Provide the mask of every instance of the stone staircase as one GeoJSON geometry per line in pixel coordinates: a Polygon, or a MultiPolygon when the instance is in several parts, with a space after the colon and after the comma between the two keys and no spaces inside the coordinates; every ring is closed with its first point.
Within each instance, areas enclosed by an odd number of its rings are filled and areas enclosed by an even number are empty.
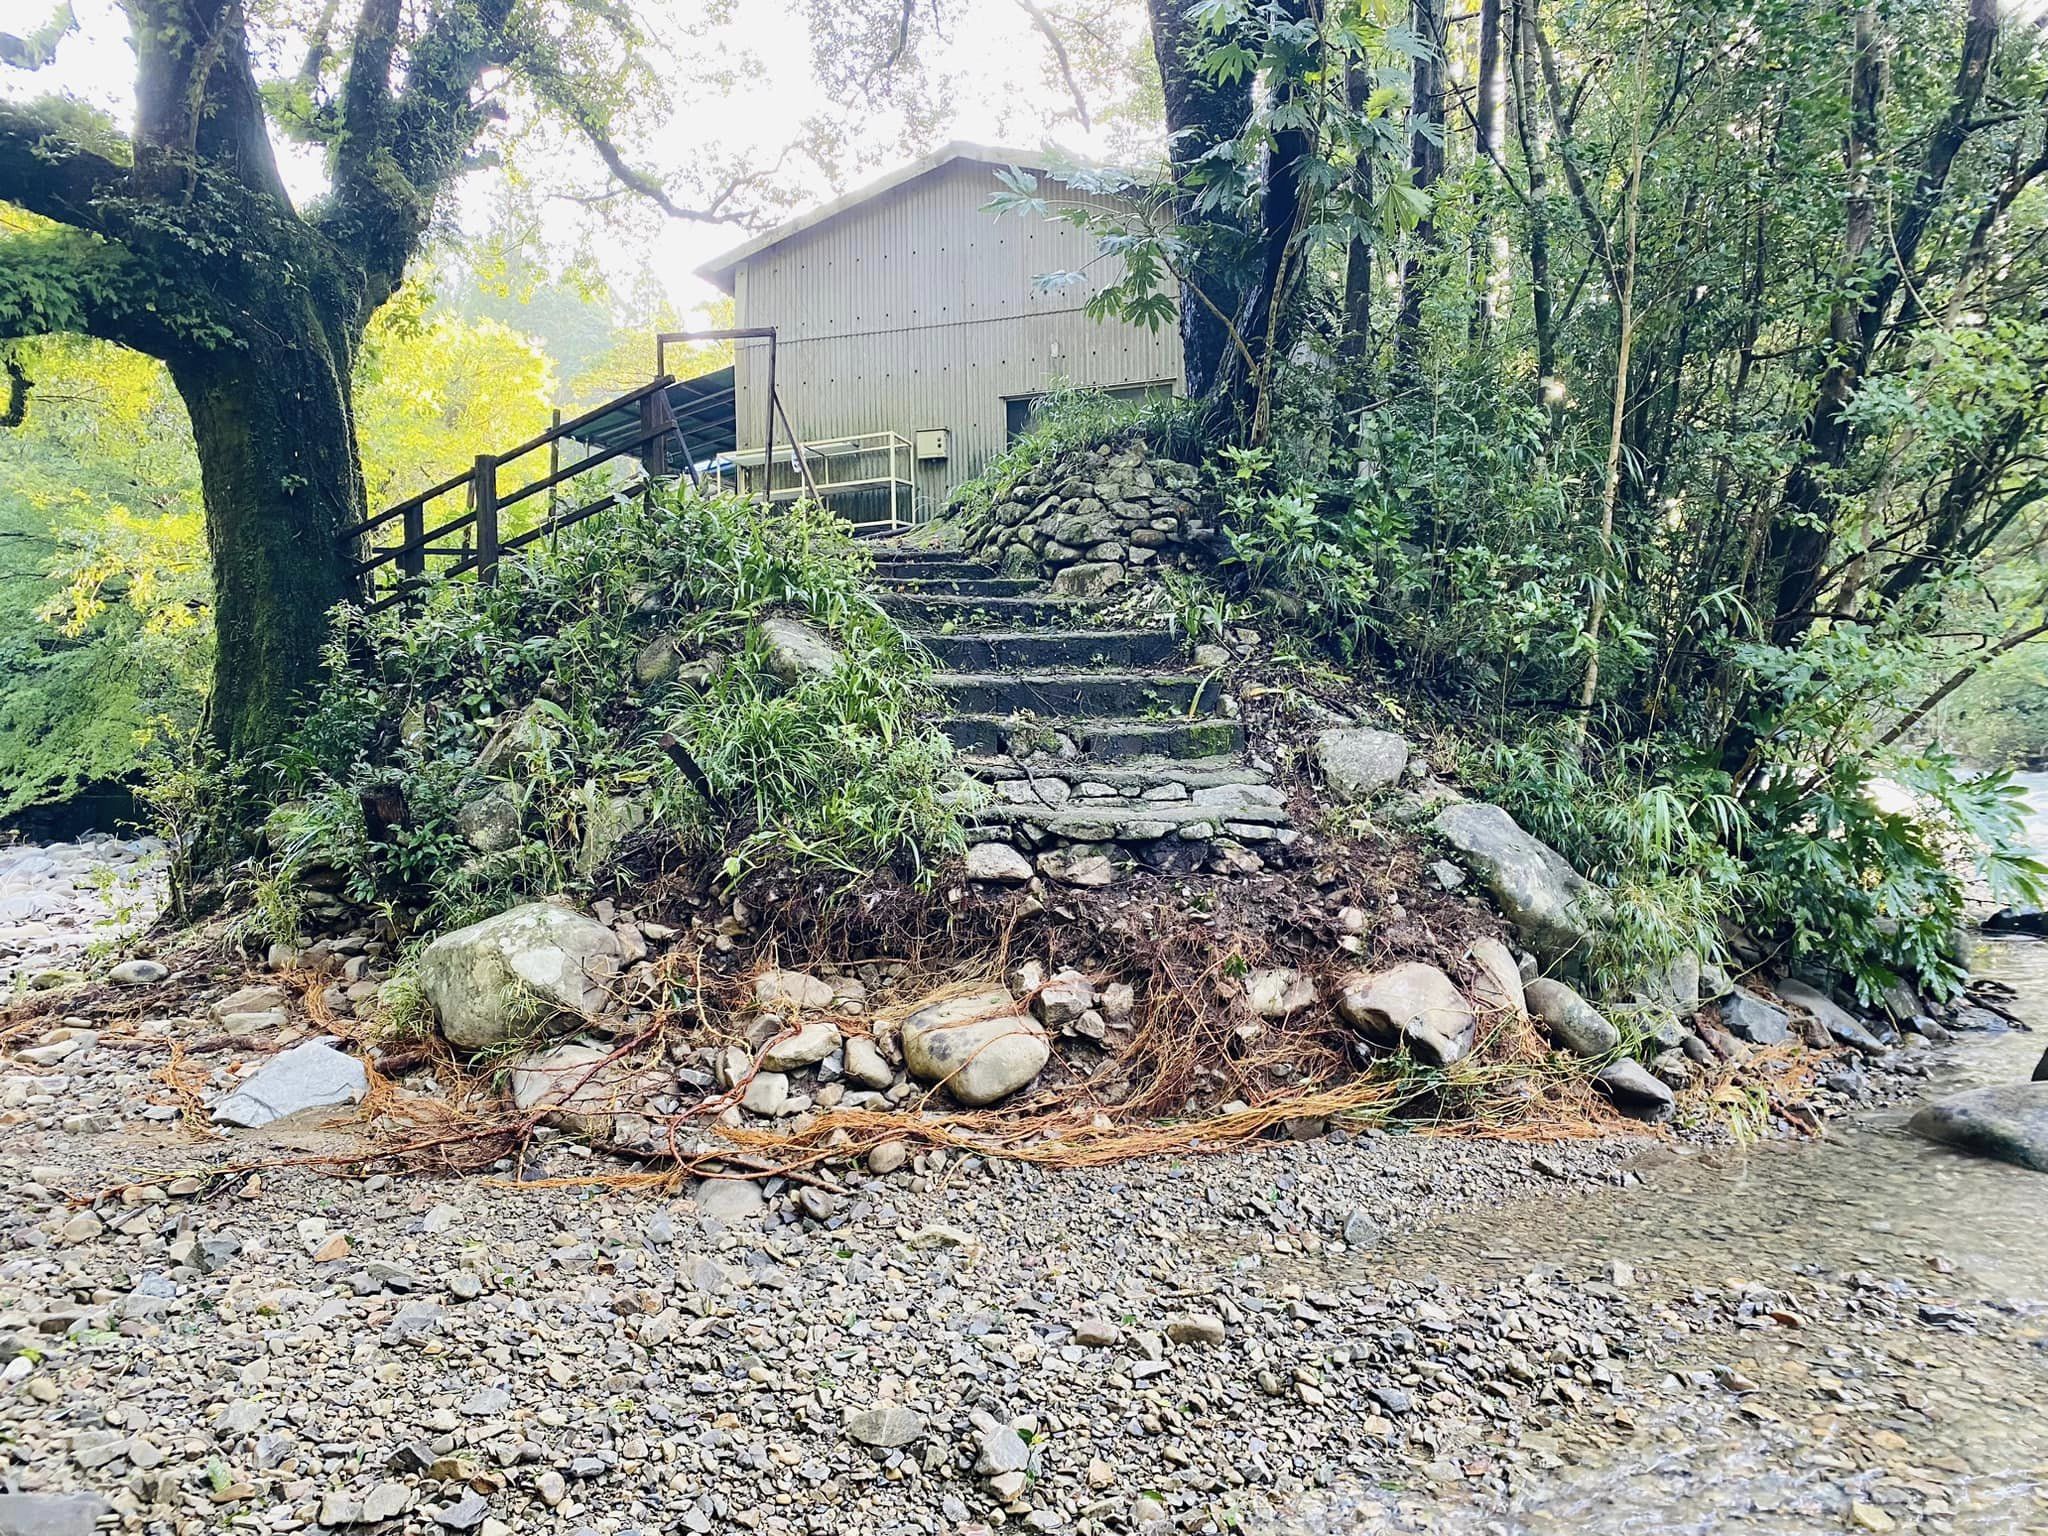
{"type": "MultiPolygon", "coordinates": [[[[1110,626],[1102,617],[1103,600],[1052,596],[1035,579],[1007,577],[964,555],[881,544],[873,549],[882,604],[907,635],[932,655],[946,712],[940,722],[970,775],[988,785],[992,799],[972,815],[972,835],[1038,856],[1038,870],[1073,884],[1101,884],[1128,860],[1167,873],[1249,873],[1281,859],[1294,840],[1282,793],[1242,757],[1243,735],[1219,677],[1193,670],[1178,639],[1164,630],[1110,626]]],[[[1021,862],[982,860],[982,867],[1026,874],[1021,862]]]]}

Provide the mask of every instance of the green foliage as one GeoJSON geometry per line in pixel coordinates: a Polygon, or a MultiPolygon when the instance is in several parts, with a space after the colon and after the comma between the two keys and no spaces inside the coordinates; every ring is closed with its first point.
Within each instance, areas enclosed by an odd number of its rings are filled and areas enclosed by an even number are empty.
{"type": "Polygon", "coordinates": [[[675,489],[592,518],[506,562],[496,586],[440,580],[414,610],[369,616],[343,609],[333,644],[333,679],[274,768],[290,801],[268,828],[277,871],[294,878],[338,880],[352,900],[425,905],[430,925],[460,921],[519,897],[606,878],[618,858],[653,843],[717,861],[729,880],[771,863],[854,878],[891,865],[914,877],[963,840],[947,801],[948,749],[928,726],[922,664],[865,593],[866,554],[829,515],[808,506],[767,515],[750,503],[675,489]],[[845,653],[836,671],[789,685],[777,680],[752,621],[770,613],[796,614],[830,631],[845,653]],[[682,679],[644,687],[635,682],[635,657],[657,638],[690,663],[682,679]]]}
{"type": "Polygon", "coordinates": [[[189,734],[198,717],[211,650],[196,466],[182,407],[159,366],[106,344],[52,340],[24,348],[20,361],[36,384],[26,422],[0,434],[0,816],[70,794],[91,783],[127,778],[152,741],[189,734]]]}
{"type": "Polygon", "coordinates": [[[1748,812],[1730,792],[1725,776],[1709,771],[1671,771],[1670,743],[1614,751],[1604,760],[1590,761],[1570,731],[1550,731],[1515,742],[1496,742],[1467,754],[1463,766],[1474,786],[1509,810],[1526,829],[1552,846],[1607,893],[1608,916],[1598,931],[1588,965],[1599,995],[1622,997],[1647,985],[1683,953],[1719,958],[1722,921],[1738,915],[1736,901],[1744,887],[1741,854],[1748,836],[1748,812]]]}

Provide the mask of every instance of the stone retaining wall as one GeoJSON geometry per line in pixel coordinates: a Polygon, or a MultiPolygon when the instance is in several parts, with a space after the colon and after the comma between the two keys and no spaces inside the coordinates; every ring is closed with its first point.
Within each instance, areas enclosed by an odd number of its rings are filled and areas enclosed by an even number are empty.
{"type": "Polygon", "coordinates": [[[1203,489],[1195,467],[1154,456],[1142,445],[1068,452],[1033,470],[984,511],[962,518],[963,542],[969,551],[995,563],[1008,574],[1048,578],[1056,595],[1088,596],[1110,591],[1145,571],[1167,566],[1188,569],[1210,566],[1228,549],[1216,516],[1214,496],[1203,489]]]}

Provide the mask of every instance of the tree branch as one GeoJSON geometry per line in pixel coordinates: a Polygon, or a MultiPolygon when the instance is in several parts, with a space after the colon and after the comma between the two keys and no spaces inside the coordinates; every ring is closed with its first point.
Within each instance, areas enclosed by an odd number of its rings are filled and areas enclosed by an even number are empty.
{"type": "Polygon", "coordinates": [[[54,61],[58,47],[64,37],[77,29],[77,20],[71,0],[64,0],[42,25],[24,36],[0,30],[0,62],[12,67],[30,71],[41,69],[54,61]]]}
{"type": "Polygon", "coordinates": [[[0,101],[0,198],[48,219],[82,229],[98,230],[101,221],[96,207],[102,198],[126,185],[128,169],[65,136],[28,106],[0,101]]]}
{"type": "Polygon", "coordinates": [[[1092,128],[1091,115],[1073,70],[1068,50],[1051,20],[1034,0],[1015,0],[1050,47],[1075,107],[1081,127],[1085,130],[1092,128]]]}

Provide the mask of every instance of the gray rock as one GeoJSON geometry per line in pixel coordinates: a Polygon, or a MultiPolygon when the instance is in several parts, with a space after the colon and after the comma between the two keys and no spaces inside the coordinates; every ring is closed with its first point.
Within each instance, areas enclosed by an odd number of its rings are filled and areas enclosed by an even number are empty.
{"type": "Polygon", "coordinates": [[[1865,1024],[1820,991],[1802,982],[1788,979],[1778,986],[1779,995],[1788,1003],[1807,1012],[1839,1043],[1848,1045],[1864,1054],[1874,1056],[1883,1054],[1886,1048],[1865,1024]]]}
{"type": "Polygon", "coordinates": [[[288,1006],[289,996],[283,988],[274,984],[257,984],[238,989],[210,1006],[209,1014],[217,1022],[236,1015],[282,1012],[288,1006]]]}
{"type": "Polygon", "coordinates": [[[913,1012],[903,1023],[901,1037],[906,1065],[922,1081],[945,1085],[954,1098],[968,1106],[984,1106],[1006,1097],[1032,1082],[1051,1056],[1043,1025],[1029,1014],[1018,1011],[1007,990],[997,989],[929,1003],[913,1012]]]}
{"type": "Polygon", "coordinates": [[[754,986],[755,1001],[760,1008],[790,1012],[815,1011],[829,1008],[834,998],[834,989],[830,983],[805,972],[775,969],[756,978],[754,986]]]}
{"type": "Polygon", "coordinates": [[[1624,1057],[1595,1073],[1594,1082],[1607,1093],[1621,1112],[1635,1119],[1654,1122],[1668,1118],[1676,1107],[1672,1090],[1638,1062],[1624,1057]]]}
{"type": "Polygon", "coordinates": [[[1752,1044],[1763,1046],[1784,1043],[1790,1036],[1790,1015],[1748,989],[1735,986],[1719,1002],[1722,1027],[1729,1033],[1752,1044]]]}
{"type": "Polygon", "coordinates": [[[827,1019],[814,1019],[804,1024],[791,1038],[770,1045],[761,1053],[760,1066],[766,1072],[785,1073],[815,1065],[842,1048],[843,1038],[840,1030],[827,1019]]]}
{"type": "Polygon", "coordinates": [[[1085,598],[1103,595],[1122,585],[1125,579],[1125,569],[1121,564],[1109,561],[1074,563],[1059,571],[1051,580],[1050,589],[1053,595],[1085,598]]]}
{"type": "Polygon", "coordinates": [[[489,784],[460,806],[455,815],[456,828],[473,849],[484,854],[503,852],[518,846],[522,839],[522,802],[518,790],[510,783],[500,781],[489,784]]]}
{"type": "Polygon", "coordinates": [[[1443,971],[1418,962],[1405,962],[1382,972],[1355,974],[1343,985],[1337,1009],[1349,1024],[1381,1040],[1402,1040],[1420,1056],[1438,1065],[1451,1065],[1469,1052],[1476,1036],[1477,1018],[1471,1006],[1443,971]]]}
{"type": "Polygon", "coordinates": [[[510,1065],[509,1084],[514,1106],[522,1112],[542,1111],[547,1122],[599,1140],[613,1137],[619,1115],[644,1114],[653,1100],[672,1089],[667,1075],[649,1068],[636,1068],[624,1060],[608,1061],[611,1050],[585,1042],[566,1042],[544,1051],[521,1056],[510,1065]]]}
{"type": "Polygon", "coordinates": [[[759,1216],[766,1208],[765,1198],[757,1183],[751,1180],[727,1178],[707,1178],[698,1185],[694,1198],[700,1215],[728,1221],[759,1216]]]}
{"type": "Polygon", "coordinates": [[[99,1519],[110,1511],[110,1506],[99,1495],[81,1492],[58,1494],[0,1494],[0,1536],[91,1536],[99,1519]]]}
{"type": "Polygon", "coordinates": [[[1380,1224],[1364,1209],[1354,1209],[1345,1218],[1341,1230],[1342,1239],[1347,1246],[1356,1249],[1373,1246],[1381,1240],[1384,1234],[1380,1224]]]}
{"type": "Polygon", "coordinates": [[[533,1031],[562,1015],[587,1017],[602,1010],[621,957],[620,942],[612,930],[591,918],[550,903],[529,903],[442,936],[427,947],[418,966],[421,986],[439,1019],[442,1034],[454,1045],[473,1050],[533,1031]]]}
{"type": "Polygon", "coordinates": [[[754,636],[761,650],[764,669],[784,684],[793,686],[807,680],[830,675],[841,665],[841,651],[823,631],[804,621],[782,615],[760,619],[754,627],[754,636]]]}
{"type": "Polygon", "coordinates": [[[114,966],[109,973],[109,979],[117,985],[128,986],[151,985],[165,980],[169,975],[169,969],[158,961],[147,959],[130,959],[114,966]]]}
{"type": "Polygon", "coordinates": [[[655,688],[672,681],[682,668],[682,652],[676,636],[664,634],[656,636],[645,643],[635,655],[632,668],[635,684],[644,689],[655,688]]]}
{"type": "Polygon", "coordinates": [[[854,1036],[846,1039],[844,1047],[844,1068],[846,1076],[872,1090],[885,1091],[895,1083],[895,1071],[873,1039],[867,1036],[854,1036]]]}
{"type": "Polygon", "coordinates": [[[1911,1118],[1908,1129],[1929,1140],[2035,1171],[2048,1172],[2048,1084],[2031,1082],[1974,1089],[1924,1106],[1911,1118]]]}
{"type": "Polygon", "coordinates": [[[1546,1031],[1557,1044],[1573,1054],[1585,1058],[1600,1058],[1611,1054],[1620,1044],[1619,1031],[1603,1015],[1572,988],[1557,980],[1542,978],[1528,984],[1525,993],[1530,1013],[1545,1026],[1546,1031]]]}
{"type": "Polygon", "coordinates": [[[921,1439],[926,1433],[926,1422],[920,1414],[899,1404],[885,1403],[867,1409],[846,1423],[845,1432],[849,1438],[861,1444],[880,1449],[897,1449],[921,1439]]]}
{"type": "Polygon", "coordinates": [[[1492,893],[1522,939],[1550,969],[1569,973],[1584,961],[1603,903],[1598,890],[1580,876],[1561,855],[1523,830],[1504,809],[1479,802],[1464,802],[1444,807],[1433,819],[1432,828],[1456,849],[1492,893]]]}
{"type": "Polygon", "coordinates": [[[995,883],[1020,884],[1030,882],[1034,873],[1032,863],[1010,844],[990,841],[974,844],[968,851],[966,858],[966,875],[971,879],[995,883]]]}
{"type": "Polygon", "coordinates": [[[789,1078],[782,1073],[770,1071],[757,1071],[749,1081],[741,1099],[741,1106],[750,1113],[771,1118],[781,1113],[790,1096],[789,1078]]]}
{"type": "Polygon", "coordinates": [[[1508,1010],[1519,1016],[1527,1011],[1524,983],[1515,958],[1504,943],[1489,935],[1473,941],[1466,950],[1464,958],[1471,962],[1476,972],[1472,985],[1473,1000],[1481,1010],[1508,1010]]]}
{"type": "Polygon", "coordinates": [[[281,1053],[212,1106],[212,1118],[219,1123],[254,1128],[304,1110],[359,1102],[369,1091],[365,1064],[322,1041],[310,1041],[281,1053]]]}
{"type": "Polygon", "coordinates": [[[1317,1001],[1318,993],[1313,981],[1293,968],[1272,968],[1252,971],[1245,978],[1245,998],[1250,1010],[1260,1018],[1283,1019],[1312,1005],[1317,1001]]]}
{"type": "Polygon", "coordinates": [[[1049,849],[1038,856],[1037,866],[1040,873],[1057,883],[1082,888],[1103,888],[1116,881],[1116,868],[1106,855],[1078,846],[1074,847],[1049,849]]]}
{"type": "Polygon", "coordinates": [[[466,1491],[460,1498],[440,1511],[435,1518],[440,1525],[452,1530],[468,1530],[480,1525],[488,1514],[489,1505],[482,1496],[473,1491],[466,1491]]]}
{"type": "Polygon", "coordinates": [[[1166,1337],[1177,1344],[1197,1344],[1212,1347],[1219,1346],[1225,1342],[1227,1331],[1222,1319],[1212,1314],[1185,1314],[1168,1319],[1165,1328],[1166,1337]]]}
{"type": "Polygon", "coordinates": [[[1398,734],[1363,726],[1327,729],[1319,734],[1310,752],[1315,767],[1332,790],[1342,797],[1355,798],[1372,795],[1398,782],[1408,765],[1410,745],[1398,734]]]}

